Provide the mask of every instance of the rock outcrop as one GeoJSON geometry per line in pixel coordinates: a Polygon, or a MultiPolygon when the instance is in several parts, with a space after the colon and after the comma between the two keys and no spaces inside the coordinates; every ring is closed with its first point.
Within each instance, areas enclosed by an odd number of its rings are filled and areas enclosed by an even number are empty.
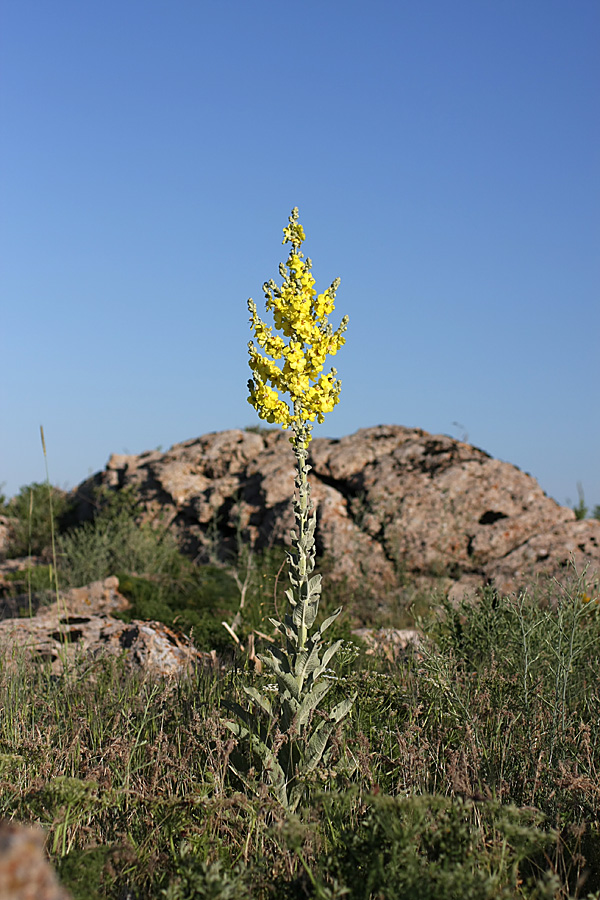
{"type": "Polygon", "coordinates": [[[13,604],[14,600],[3,601],[0,610],[3,614],[0,624],[0,649],[6,663],[15,655],[24,652],[32,659],[49,665],[53,673],[58,674],[63,670],[65,659],[71,662],[76,656],[92,663],[95,659],[104,655],[122,656],[127,668],[164,676],[178,676],[191,671],[196,667],[216,665],[216,655],[197,650],[187,636],[174,632],[161,622],[133,620],[128,624],[115,617],[113,613],[124,611],[129,605],[128,600],[118,592],[118,578],[110,577],[103,581],[60,593],[59,600],[41,608],[32,617],[15,617],[15,612],[6,604],[13,604]]]}
{"type": "MultiPolygon", "coordinates": [[[[571,563],[592,576],[600,571],[600,521],[577,521],[573,511],[556,503],[545,494],[533,477],[469,444],[419,429],[379,425],[340,439],[314,439],[310,446],[311,488],[318,519],[317,550],[331,560],[332,576],[383,591],[394,588],[399,579],[429,580],[457,595],[489,582],[503,591],[512,591],[538,574],[562,576],[571,563]]],[[[290,500],[293,488],[294,460],[286,434],[279,430],[256,432],[233,430],[206,435],[174,446],[165,453],[156,451],[133,455],[112,455],[105,469],[77,488],[80,518],[89,514],[92,489],[103,486],[117,490],[132,485],[142,497],[145,518],[159,518],[176,533],[183,549],[200,560],[208,558],[216,540],[222,553],[234,550],[237,534],[257,548],[286,541],[294,520],[290,500]]]]}
{"type": "Polygon", "coordinates": [[[44,852],[45,836],[41,828],[24,825],[2,819],[0,823],[0,900],[70,900],[71,896],[60,884],[55,873],[44,852]]]}

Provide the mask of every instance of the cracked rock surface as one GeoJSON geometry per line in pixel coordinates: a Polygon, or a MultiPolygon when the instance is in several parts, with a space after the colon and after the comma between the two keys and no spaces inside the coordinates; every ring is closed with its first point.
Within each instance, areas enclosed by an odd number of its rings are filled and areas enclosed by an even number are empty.
{"type": "MultiPolygon", "coordinates": [[[[441,435],[432,435],[420,429],[385,425],[364,429],[340,439],[315,438],[310,444],[311,488],[318,519],[316,536],[318,552],[330,558],[333,576],[356,585],[367,579],[372,589],[390,590],[403,578],[430,579],[455,595],[492,582],[502,591],[514,591],[537,575],[563,576],[571,562],[594,578],[600,570],[600,521],[577,521],[574,512],[550,499],[531,476],[469,444],[441,435]]],[[[277,430],[259,433],[233,430],[209,434],[175,445],[166,452],[153,451],[135,455],[112,455],[105,469],[78,487],[80,519],[89,515],[91,490],[101,485],[117,490],[132,485],[141,493],[146,519],[159,518],[175,532],[183,549],[200,561],[207,561],[216,540],[222,552],[235,550],[237,533],[258,549],[277,543],[286,544],[293,521],[291,498],[294,482],[294,460],[287,433],[277,430]]]]}
{"type": "Polygon", "coordinates": [[[14,600],[0,602],[0,648],[5,654],[5,664],[10,661],[12,652],[19,654],[22,650],[33,660],[48,664],[55,675],[63,671],[65,661],[83,657],[90,663],[106,654],[122,657],[128,668],[165,676],[177,676],[191,671],[196,667],[216,665],[216,656],[197,650],[187,637],[170,629],[161,622],[136,620],[126,623],[115,617],[114,613],[124,611],[130,603],[118,590],[118,579],[114,576],[87,586],[61,592],[58,600],[39,608],[32,617],[22,615],[23,609],[14,610],[14,600]]]}

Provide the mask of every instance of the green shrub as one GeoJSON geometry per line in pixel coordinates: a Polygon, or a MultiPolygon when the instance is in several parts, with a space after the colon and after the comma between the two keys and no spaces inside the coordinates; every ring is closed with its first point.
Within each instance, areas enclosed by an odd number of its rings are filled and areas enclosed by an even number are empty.
{"type": "Polygon", "coordinates": [[[57,869],[61,882],[68,884],[73,900],[102,900],[108,896],[106,892],[107,886],[116,879],[110,877],[109,872],[114,871],[115,861],[118,865],[117,851],[110,847],[102,846],[75,850],[60,859],[57,865],[57,869]]]}
{"type": "Polygon", "coordinates": [[[219,860],[210,863],[198,858],[189,846],[184,845],[181,849],[176,865],[176,874],[164,892],[165,900],[250,900],[252,895],[244,883],[243,871],[241,867],[229,868],[223,865],[219,860]]]}
{"type": "Polygon", "coordinates": [[[175,574],[181,569],[182,559],[175,539],[169,531],[160,525],[138,524],[137,517],[140,511],[135,493],[130,490],[101,495],[99,509],[94,519],[79,526],[60,536],[57,542],[58,561],[61,587],[81,586],[114,574],[119,571],[149,575],[175,574]]]}
{"type": "Polygon", "coordinates": [[[600,650],[600,616],[598,612],[598,592],[581,577],[574,576],[564,585],[551,584],[552,596],[539,588],[510,597],[502,596],[490,588],[483,589],[475,602],[465,600],[455,605],[446,598],[425,626],[446,659],[452,659],[463,672],[483,672],[495,658],[507,675],[515,677],[526,710],[532,701],[534,689],[539,693],[542,686],[547,692],[547,700],[563,710],[571,697],[578,697],[594,673],[594,660],[600,650]]]}
{"type": "Polygon", "coordinates": [[[520,863],[556,842],[556,834],[541,828],[543,818],[538,812],[491,804],[483,806],[439,796],[388,797],[380,795],[366,798],[366,808],[353,810],[349,798],[329,801],[329,827],[333,836],[333,845],[327,856],[323,874],[346,887],[348,900],[458,900],[497,900],[502,897],[511,900],[517,895],[520,863]]]}
{"type": "Polygon", "coordinates": [[[4,583],[1,589],[0,596],[9,600],[12,598],[15,603],[15,608],[19,616],[28,616],[35,613],[40,607],[56,599],[53,565],[32,565],[15,572],[9,572],[4,575],[4,583]]]}
{"type": "Polygon", "coordinates": [[[12,526],[8,554],[11,559],[28,555],[48,555],[51,544],[51,521],[49,501],[49,490],[51,494],[54,519],[58,530],[63,527],[64,520],[70,511],[71,504],[67,494],[54,486],[49,488],[47,484],[35,482],[21,488],[18,494],[9,501],[4,510],[14,521],[12,526]]]}

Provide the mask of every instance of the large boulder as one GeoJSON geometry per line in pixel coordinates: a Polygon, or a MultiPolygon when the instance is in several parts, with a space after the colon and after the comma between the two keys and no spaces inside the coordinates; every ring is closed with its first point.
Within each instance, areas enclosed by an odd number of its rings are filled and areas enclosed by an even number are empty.
{"type": "MultiPolygon", "coordinates": [[[[577,521],[572,510],[561,506],[547,496],[533,477],[469,444],[419,429],[379,425],[340,439],[317,438],[310,443],[310,480],[318,521],[316,535],[318,552],[329,558],[332,576],[354,585],[368,584],[371,590],[386,591],[409,579],[440,584],[455,595],[490,582],[503,591],[513,591],[539,575],[562,577],[571,564],[595,578],[600,570],[600,521],[577,521]]],[[[161,521],[175,532],[183,549],[200,561],[209,559],[216,549],[225,556],[235,550],[239,538],[258,548],[288,541],[293,522],[291,499],[294,483],[294,459],[286,432],[233,430],[210,434],[175,445],[167,451],[111,456],[105,469],[77,488],[79,518],[89,516],[94,488],[103,487],[115,490],[134,487],[142,500],[144,518],[161,521]]]]}

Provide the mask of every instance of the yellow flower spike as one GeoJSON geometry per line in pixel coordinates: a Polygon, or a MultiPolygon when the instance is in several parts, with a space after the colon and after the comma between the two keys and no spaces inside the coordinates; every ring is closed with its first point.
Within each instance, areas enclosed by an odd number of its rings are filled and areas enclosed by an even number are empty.
{"type": "Polygon", "coordinates": [[[327,318],[334,309],[335,294],[339,284],[338,278],[323,292],[318,294],[314,287],[315,280],[311,272],[312,262],[309,258],[304,259],[300,249],[306,235],[298,220],[298,211],[296,207],[289,218],[289,223],[283,230],[285,243],[292,245],[286,264],[279,264],[279,273],[283,280],[280,288],[272,279],[263,285],[267,310],[273,313],[274,328],[281,333],[274,336],[273,329],[262,321],[252,300],[247,303],[251,314],[250,322],[256,343],[266,355],[261,355],[251,341],[249,365],[252,371],[249,400],[262,418],[281,424],[283,428],[296,427],[303,429],[303,443],[310,441],[312,421],[322,422],[324,413],[331,411],[338,401],[341,385],[333,370],[324,377],[323,371],[327,355],[333,356],[345,342],[343,335],[347,326],[347,317],[343,318],[335,333],[327,318]],[[289,406],[278,394],[289,395],[289,406]],[[275,364],[275,360],[284,360],[282,369],[275,364]]]}

